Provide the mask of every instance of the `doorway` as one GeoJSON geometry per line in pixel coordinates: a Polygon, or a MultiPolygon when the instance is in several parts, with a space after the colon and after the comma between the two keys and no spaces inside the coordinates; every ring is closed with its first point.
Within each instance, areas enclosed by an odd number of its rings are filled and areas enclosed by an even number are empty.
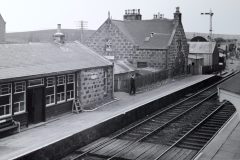
{"type": "Polygon", "coordinates": [[[44,87],[40,87],[36,88],[29,88],[27,91],[27,101],[28,119],[28,123],[33,124],[45,121],[45,104],[44,87]]]}

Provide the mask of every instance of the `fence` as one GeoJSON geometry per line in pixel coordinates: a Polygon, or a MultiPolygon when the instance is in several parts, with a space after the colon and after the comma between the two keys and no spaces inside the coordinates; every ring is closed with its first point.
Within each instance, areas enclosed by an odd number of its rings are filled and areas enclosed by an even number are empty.
{"type": "Polygon", "coordinates": [[[224,69],[226,65],[225,64],[221,66],[221,65],[206,66],[203,66],[202,71],[203,74],[211,74],[215,72],[219,72],[223,70],[224,69]]]}
{"type": "MultiPolygon", "coordinates": [[[[172,75],[171,70],[163,70],[165,71],[161,71],[144,75],[142,75],[136,76],[135,81],[136,89],[139,90],[139,89],[152,84],[163,81],[164,80],[168,79],[169,75],[172,75]]],[[[115,90],[116,91],[120,91],[129,92],[130,86],[130,77],[129,79],[119,80],[115,80],[114,86],[115,90]]]]}

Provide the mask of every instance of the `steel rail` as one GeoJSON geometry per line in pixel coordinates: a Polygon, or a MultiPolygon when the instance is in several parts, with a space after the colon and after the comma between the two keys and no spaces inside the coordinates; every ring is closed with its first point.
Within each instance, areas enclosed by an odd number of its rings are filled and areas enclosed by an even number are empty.
{"type": "Polygon", "coordinates": [[[171,123],[172,123],[178,119],[191,111],[196,108],[203,103],[217,94],[217,92],[214,92],[214,93],[202,100],[188,109],[177,116],[171,119],[165,123],[149,133],[145,135],[139,139],[127,146],[115,154],[111,157],[106,160],[110,160],[114,158],[118,155],[123,151],[125,151],[125,149],[126,149],[141,141],[142,141],[153,134],[161,129],[162,129],[171,123]]]}
{"type": "Polygon", "coordinates": [[[221,83],[235,75],[240,72],[239,70],[238,72],[234,73],[232,73],[226,77],[219,81],[201,90],[196,93],[195,93],[189,97],[186,98],[172,105],[171,105],[165,109],[149,117],[142,121],[127,129],[114,136],[107,140],[106,140],[87,151],[84,151],[86,152],[80,154],[72,159],[70,160],[75,160],[82,157],[87,154],[96,149],[101,149],[106,146],[115,141],[115,140],[114,139],[118,137],[135,128],[152,119],[162,114],[187,101],[210,89],[221,83]],[[112,141],[113,139],[114,141],[112,141]]]}
{"type": "Polygon", "coordinates": [[[219,105],[215,110],[201,121],[189,131],[185,134],[177,141],[162,153],[157,157],[153,160],[158,160],[160,158],[164,155],[168,153],[167,152],[178,144],[185,138],[190,134],[201,125],[205,122],[219,110],[227,103],[225,102],[222,103],[224,104],[219,105]]]}

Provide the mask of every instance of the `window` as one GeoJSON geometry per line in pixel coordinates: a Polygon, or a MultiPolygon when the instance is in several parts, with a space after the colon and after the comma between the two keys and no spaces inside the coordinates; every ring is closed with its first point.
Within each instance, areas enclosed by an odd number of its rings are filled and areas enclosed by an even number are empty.
{"type": "Polygon", "coordinates": [[[28,81],[28,86],[30,87],[37,86],[44,85],[44,80],[42,77],[41,79],[37,79],[31,80],[28,81]]]}
{"type": "Polygon", "coordinates": [[[57,79],[57,102],[64,102],[66,99],[66,93],[65,95],[66,91],[66,76],[58,76],[57,79]]]}
{"type": "Polygon", "coordinates": [[[54,77],[50,77],[46,79],[46,106],[49,106],[55,104],[55,79],[54,77]]]}
{"type": "Polygon", "coordinates": [[[12,88],[11,84],[4,84],[0,85],[0,117],[3,117],[11,115],[11,98],[12,88]]]}
{"type": "Polygon", "coordinates": [[[107,52],[108,51],[112,51],[112,44],[110,39],[107,39],[106,42],[105,47],[107,52]]]}
{"type": "Polygon", "coordinates": [[[147,66],[147,62],[137,62],[137,68],[146,68],[147,66]]]}
{"type": "Polygon", "coordinates": [[[107,74],[108,74],[107,70],[104,70],[104,94],[107,94],[108,85],[107,84],[107,80],[108,82],[107,78],[107,74]]]}
{"type": "Polygon", "coordinates": [[[25,104],[26,88],[26,83],[24,82],[16,82],[15,84],[13,98],[13,109],[14,113],[20,113],[25,112],[25,107],[26,109],[25,104]]]}
{"type": "Polygon", "coordinates": [[[67,82],[67,100],[71,100],[74,99],[75,96],[74,95],[75,91],[74,93],[75,87],[75,77],[72,73],[71,75],[68,75],[67,82]]]}

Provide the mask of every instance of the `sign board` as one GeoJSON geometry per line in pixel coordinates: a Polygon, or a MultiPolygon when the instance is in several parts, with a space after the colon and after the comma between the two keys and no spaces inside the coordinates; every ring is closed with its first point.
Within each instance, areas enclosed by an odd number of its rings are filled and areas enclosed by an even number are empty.
{"type": "Polygon", "coordinates": [[[98,75],[96,74],[92,74],[90,78],[93,80],[98,78],[98,75]]]}

